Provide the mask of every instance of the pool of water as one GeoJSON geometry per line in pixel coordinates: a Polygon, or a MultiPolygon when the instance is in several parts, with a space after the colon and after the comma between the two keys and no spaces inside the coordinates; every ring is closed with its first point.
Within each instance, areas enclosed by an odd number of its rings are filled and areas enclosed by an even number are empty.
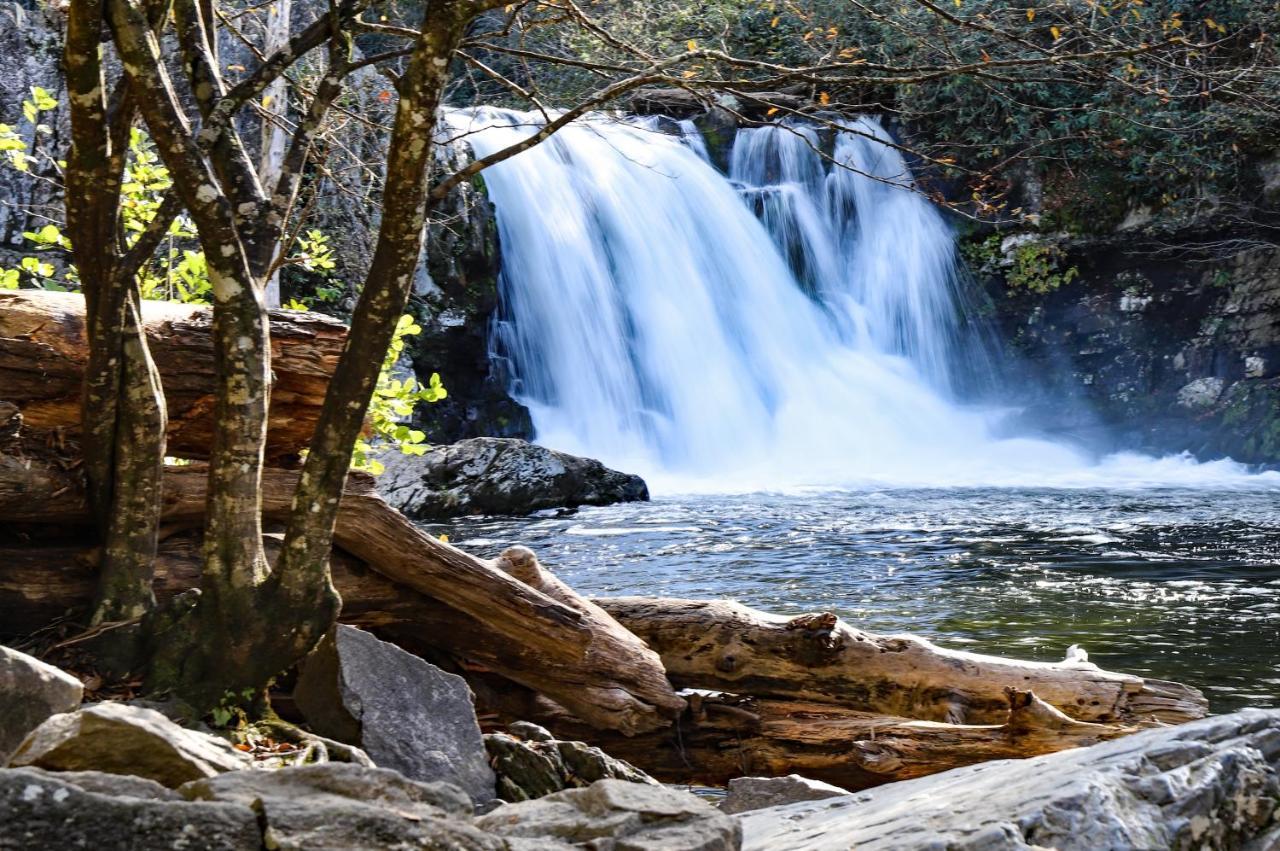
{"type": "Polygon", "coordinates": [[[1177,680],[1204,689],[1215,711],[1280,703],[1280,489],[1232,490],[1149,489],[1137,491],[998,489],[907,489],[659,498],[652,502],[514,518],[470,518],[426,528],[479,555],[491,556],[514,543],[528,545],[567,583],[587,594],[727,598],[780,614],[829,609],[866,631],[917,633],[949,646],[1028,659],[1061,660],[1069,644],[1078,643],[1104,668],[1177,680]]]}

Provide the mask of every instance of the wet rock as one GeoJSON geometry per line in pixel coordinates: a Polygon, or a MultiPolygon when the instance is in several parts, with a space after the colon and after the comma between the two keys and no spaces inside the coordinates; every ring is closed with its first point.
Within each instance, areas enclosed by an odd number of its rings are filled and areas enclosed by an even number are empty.
{"type": "Polygon", "coordinates": [[[783,777],[747,777],[731,779],[728,785],[728,795],[720,806],[721,811],[733,814],[805,801],[812,801],[851,794],[848,790],[832,785],[793,774],[783,777]]]}
{"type": "Polygon", "coordinates": [[[254,810],[235,803],[188,803],[163,786],[139,778],[86,772],[50,773],[32,768],[0,770],[0,849],[79,848],[101,851],[133,851],[137,849],[185,849],[189,851],[258,851],[263,845],[254,810]]]}
{"type": "Polygon", "coordinates": [[[472,514],[527,514],[541,509],[648,500],[647,486],[638,476],[614,471],[594,460],[575,456],[514,439],[476,438],[432,449],[422,456],[394,456],[386,460],[386,470],[379,478],[379,489],[388,502],[410,517],[418,519],[439,519],[472,514]]]}
{"type": "Polygon", "coordinates": [[[753,811],[741,816],[746,848],[761,851],[843,851],[853,846],[862,851],[891,851],[939,847],[959,851],[1011,851],[1015,849],[1052,848],[1062,851],[1092,851],[1096,849],[1209,849],[1276,848],[1280,831],[1274,820],[1280,793],[1280,710],[1247,710],[1226,716],[1213,717],[1175,727],[1150,730],[1102,744],[1030,759],[988,762],[842,797],[753,811]]]}
{"type": "Polygon", "coordinates": [[[1222,394],[1225,384],[1222,378],[1207,377],[1194,380],[1183,386],[1177,393],[1177,403],[1183,407],[1195,410],[1206,410],[1213,407],[1222,394]]]}
{"type": "Polygon", "coordinates": [[[242,772],[190,783],[179,790],[187,799],[240,806],[258,814],[263,826],[263,845],[275,849],[409,848],[447,851],[500,850],[504,843],[469,824],[471,805],[465,791],[446,783],[418,783],[390,770],[334,763],[269,771],[242,772]]]}
{"type": "Polygon", "coordinates": [[[11,758],[9,764],[16,767],[29,766],[55,771],[94,771],[148,778],[172,789],[189,781],[248,767],[252,760],[217,737],[181,727],[153,710],[116,703],[100,703],[77,711],[52,716],[31,733],[11,758]]]}
{"type": "Polygon", "coordinates": [[[507,805],[474,820],[478,827],[511,840],[514,848],[545,849],[558,847],[551,842],[619,851],[731,851],[740,847],[742,834],[738,822],[689,793],[666,787],[632,783],[619,780],[602,780],[587,788],[566,790],[536,800],[507,805]]]}
{"type": "Polygon", "coordinates": [[[306,660],[293,696],[312,729],[318,733],[362,748],[377,765],[398,770],[413,780],[451,782],[464,789],[477,804],[493,799],[495,786],[474,709],[474,698],[464,680],[368,633],[340,624],[306,660]]]}
{"type": "Polygon", "coordinates": [[[83,686],[78,680],[60,669],[11,648],[0,646],[0,766],[15,751],[28,734],[52,715],[72,711],[80,705],[83,697],[83,686]]]}
{"type": "Polygon", "coordinates": [[[515,735],[497,733],[485,735],[485,745],[497,779],[498,797],[506,801],[515,802],[534,799],[570,788],[584,788],[601,779],[616,779],[657,786],[657,781],[624,761],[613,758],[597,748],[582,742],[556,741],[544,728],[518,721],[508,727],[515,735]]]}

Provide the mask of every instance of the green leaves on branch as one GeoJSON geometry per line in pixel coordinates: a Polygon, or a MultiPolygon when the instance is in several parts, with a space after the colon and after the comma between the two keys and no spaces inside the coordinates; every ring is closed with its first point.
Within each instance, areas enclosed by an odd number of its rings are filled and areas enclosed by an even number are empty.
{"type": "Polygon", "coordinates": [[[420,333],[422,329],[410,315],[403,315],[399,320],[382,366],[369,409],[370,434],[357,440],[353,456],[352,468],[376,475],[384,471],[384,465],[375,458],[384,448],[395,448],[405,455],[423,455],[428,447],[425,433],[406,424],[405,420],[411,417],[417,404],[421,402],[432,403],[446,398],[447,393],[437,372],[433,373],[425,387],[413,377],[395,378],[394,370],[404,350],[406,339],[420,333]]]}

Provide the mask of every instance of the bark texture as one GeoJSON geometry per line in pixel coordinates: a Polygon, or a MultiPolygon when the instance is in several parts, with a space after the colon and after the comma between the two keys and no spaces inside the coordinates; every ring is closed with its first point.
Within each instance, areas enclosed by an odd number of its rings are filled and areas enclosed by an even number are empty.
{"type": "MultiPolygon", "coordinates": [[[[80,384],[88,359],[84,298],[76,294],[23,290],[0,292],[0,399],[18,405],[27,430],[62,429],[71,436],[81,433],[80,384]]],[[[168,452],[176,457],[207,459],[212,439],[215,364],[210,336],[211,312],[208,307],[147,301],[140,306],[147,341],[166,391],[168,452]]],[[[279,311],[270,313],[273,375],[267,449],[268,459],[295,458],[311,439],[330,376],[335,368],[346,336],[346,326],[321,314],[279,311]]]]}
{"type": "Polygon", "coordinates": [[[1046,663],[1014,660],[947,649],[912,635],[880,636],[860,631],[827,612],[788,618],[770,615],[732,602],[626,597],[598,600],[605,610],[659,653],[672,680],[680,686],[789,699],[820,701],[878,713],[941,722],[977,724],[1003,723],[1008,711],[1007,687],[1031,691],[1072,718],[1083,721],[1114,723],[1180,723],[1205,715],[1208,704],[1198,691],[1172,683],[1105,671],[1089,662],[1046,663]]]}

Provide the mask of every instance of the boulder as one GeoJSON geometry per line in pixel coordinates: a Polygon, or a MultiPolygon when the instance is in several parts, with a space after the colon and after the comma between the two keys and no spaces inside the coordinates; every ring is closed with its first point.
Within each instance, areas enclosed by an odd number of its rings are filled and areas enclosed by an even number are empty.
{"type": "Polygon", "coordinates": [[[821,800],[851,794],[849,790],[830,784],[792,774],[782,777],[743,777],[730,780],[727,789],[728,794],[720,806],[720,811],[733,814],[799,802],[821,800]]]}
{"type": "Polygon", "coordinates": [[[381,494],[394,507],[413,519],[438,519],[477,514],[524,515],[541,509],[648,500],[647,486],[638,476],[614,471],[595,461],[509,438],[476,438],[434,448],[421,456],[391,455],[385,459],[386,469],[377,482],[381,494]]]}
{"type": "Polygon", "coordinates": [[[497,794],[503,801],[514,802],[534,799],[570,788],[584,788],[601,779],[615,779],[657,786],[657,781],[624,761],[612,758],[599,749],[582,742],[554,740],[546,730],[533,724],[518,722],[508,728],[517,735],[499,733],[487,734],[484,738],[490,762],[497,776],[497,794]]]}
{"type": "Polygon", "coordinates": [[[79,707],[83,697],[83,688],[80,681],[60,669],[11,648],[0,646],[0,765],[4,764],[29,733],[52,715],[69,712],[79,707]]]}
{"type": "Polygon", "coordinates": [[[262,838],[253,809],[234,803],[187,803],[159,784],[137,778],[88,772],[49,773],[31,768],[0,770],[0,849],[77,848],[99,851],[132,851],[136,849],[183,849],[187,851],[257,851],[262,848],[262,838]]]}
{"type": "Polygon", "coordinates": [[[583,789],[571,789],[530,801],[507,805],[474,820],[477,827],[511,840],[512,849],[554,849],[557,841],[572,846],[629,851],[733,851],[741,846],[741,829],[734,817],[722,813],[690,793],[666,787],[606,779],[583,789]]]}
{"type": "Polygon", "coordinates": [[[99,703],[77,711],[52,716],[31,733],[14,754],[9,764],[16,767],[29,766],[55,771],[94,771],[148,778],[171,789],[187,782],[251,766],[252,760],[220,738],[181,727],[154,710],[117,703],[99,703]]]}
{"type": "Polygon", "coordinates": [[[494,799],[495,779],[489,764],[475,712],[473,695],[464,680],[362,630],[340,624],[321,643],[304,664],[294,694],[297,705],[314,732],[363,748],[376,765],[394,769],[417,781],[446,781],[463,788],[477,805],[494,799]]]}
{"type": "Polygon", "coordinates": [[[1052,848],[1058,851],[1092,851],[1096,849],[1270,849],[1280,847],[1280,828],[1275,819],[1280,790],[1280,710],[1247,710],[1230,715],[1207,718],[1174,727],[1153,729],[1094,746],[1024,760],[988,762],[842,797],[752,811],[741,816],[746,848],[761,851],[823,851],[855,847],[862,851],[890,851],[929,848],[975,851],[1052,848]]]}
{"type": "Polygon", "coordinates": [[[414,782],[391,770],[339,763],[329,763],[270,771],[240,772],[185,784],[180,791],[187,799],[241,806],[259,814],[265,847],[275,849],[413,848],[446,851],[497,851],[504,848],[502,841],[470,825],[471,804],[465,792],[450,784],[414,782]]]}

